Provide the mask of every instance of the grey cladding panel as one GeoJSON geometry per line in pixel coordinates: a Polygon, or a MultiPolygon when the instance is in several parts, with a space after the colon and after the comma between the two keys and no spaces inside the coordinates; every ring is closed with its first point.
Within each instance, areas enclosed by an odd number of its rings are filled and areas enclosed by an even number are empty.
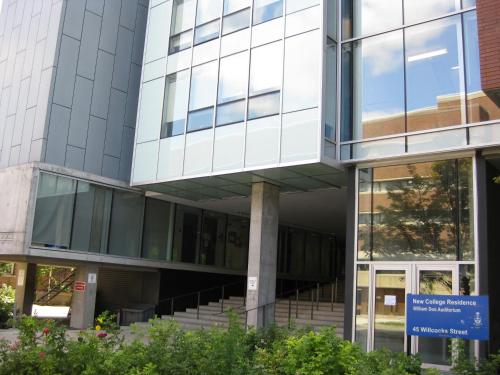
{"type": "Polygon", "coordinates": [[[108,155],[104,155],[103,161],[102,174],[103,176],[115,179],[118,179],[119,175],[118,176],[120,160],[117,158],[108,155]]]}
{"type": "Polygon", "coordinates": [[[119,0],[106,0],[104,6],[103,21],[99,45],[100,49],[104,50],[110,53],[115,53],[118,30],[119,21],[120,17],[121,1],[119,0]]]}
{"type": "Polygon", "coordinates": [[[104,147],[104,142],[106,130],[106,121],[92,116],[90,118],[88,136],[88,141],[86,150],[85,157],[84,171],[93,173],[97,174],[101,174],[102,168],[103,153],[104,147]]]}
{"type": "Polygon", "coordinates": [[[96,72],[91,109],[91,113],[96,116],[103,118],[107,118],[112,76],[113,70],[114,56],[104,51],[99,51],[97,61],[96,72]]]}
{"type": "Polygon", "coordinates": [[[122,5],[120,19],[120,25],[121,25],[133,31],[135,28],[135,22],[137,10],[137,0],[126,0],[122,1],[122,5]]]}
{"type": "Polygon", "coordinates": [[[59,63],[57,69],[53,102],[62,105],[67,107],[71,107],[73,100],[73,96],[79,49],[79,41],[64,35],[62,37],[60,50],[59,63]]]}
{"type": "Polygon", "coordinates": [[[74,99],[71,116],[68,140],[68,144],[79,147],[85,148],[87,141],[87,136],[89,120],[91,101],[92,97],[93,81],[77,76],[76,78],[74,99]]]}
{"type": "Polygon", "coordinates": [[[112,86],[125,92],[127,91],[130,71],[130,62],[132,50],[133,34],[134,33],[125,28],[121,27],[120,26],[118,36],[117,50],[116,52],[113,76],[112,86]]]}
{"type": "Polygon", "coordinates": [[[72,168],[78,170],[83,170],[84,164],[85,153],[85,149],[80,148],[71,146],[72,145],[68,145],[67,148],[66,153],[66,157],[65,166],[69,168],[72,168]]]}
{"type": "Polygon", "coordinates": [[[58,165],[64,165],[65,161],[67,140],[69,128],[70,114],[70,109],[54,104],[53,103],[50,119],[48,137],[46,156],[45,161],[51,163],[58,165]]]}
{"type": "Polygon", "coordinates": [[[121,142],[125,112],[126,100],[126,94],[118,90],[112,89],[111,94],[109,110],[109,115],[107,127],[105,146],[105,154],[107,154],[116,157],[120,157],[121,149],[121,142]]]}
{"type": "Polygon", "coordinates": [[[83,22],[85,6],[85,1],[79,0],[67,0],[66,10],[63,29],[63,33],[76,39],[80,39],[81,37],[83,22]]]}
{"type": "Polygon", "coordinates": [[[95,67],[97,58],[99,39],[102,18],[88,11],[85,14],[81,43],[79,60],[78,65],[78,74],[89,79],[94,79],[95,67]]]}
{"type": "Polygon", "coordinates": [[[104,0],[87,0],[86,7],[88,10],[99,15],[101,15],[103,14],[104,4],[104,0]]]}

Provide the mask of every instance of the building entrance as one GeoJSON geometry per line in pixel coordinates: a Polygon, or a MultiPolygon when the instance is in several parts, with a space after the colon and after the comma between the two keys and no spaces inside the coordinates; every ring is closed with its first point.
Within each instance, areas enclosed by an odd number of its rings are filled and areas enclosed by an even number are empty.
{"type": "Polygon", "coordinates": [[[451,358],[450,345],[452,340],[448,339],[421,337],[407,337],[406,332],[406,295],[410,293],[414,294],[455,295],[460,293],[459,276],[459,264],[439,263],[386,264],[358,264],[357,302],[356,313],[356,341],[370,350],[386,348],[392,351],[409,351],[413,354],[420,354],[423,362],[435,365],[449,365],[451,358]]]}

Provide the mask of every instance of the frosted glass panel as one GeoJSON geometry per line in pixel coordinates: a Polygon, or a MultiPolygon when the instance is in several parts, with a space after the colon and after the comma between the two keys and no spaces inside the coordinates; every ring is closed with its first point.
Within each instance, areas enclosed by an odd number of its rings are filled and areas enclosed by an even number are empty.
{"type": "Polygon", "coordinates": [[[280,42],[276,42],[252,50],[251,56],[250,85],[249,92],[251,96],[280,89],[282,80],[282,65],[283,44],[280,42]]]}
{"type": "Polygon", "coordinates": [[[248,28],[238,32],[222,37],[221,42],[221,57],[225,56],[248,49],[249,47],[250,32],[248,28]]]}
{"type": "Polygon", "coordinates": [[[213,163],[213,170],[218,171],[238,169],[243,167],[243,156],[244,144],[245,128],[244,123],[239,123],[237,124],[216,128],[215,133],[215,139],[213,163]]]}
{"type": "Polygon", "coordinates": [[[239,53],[220,60],[219,84],[218,97],[218,103],[223,103],[245,98],[247,90],[248,80],[248,68],[249,60],[248,53],[239,53]]]}
{"type": "Polygon", "coordinates": [[[352,146],[352,159],[366,158],[370,158],[383,156],[400,155],[405,153],[405,137],[400,137],[398,138],[368,142],[359,143],[352,146]]]}
{"type": "Polygon", "coordinates": [[[195,9],[196,1],[194,0],[173,0],[173,9],[171,35],[174,35],[186,30],[193,28],[195,13],[196,13],[195,9]]]}
{"type": "Polygon", "coordinates": [[[321,55],[318,41],[321,40],[319,30],[286,39],[285,44],[285,68],[283,98],[283,112],[291,111],[318,106],[320,68],[319,59],[321,55]]]}
{"type": "Polygon", "coordinates": [[[146,63],[150,61],[156,60],[167,55],[168,47],[168,38],[165,38],[165,33],[168,32],[169,28],[168,3],[164,3],[150,10],[148,28],[145,50],[145,55],[144,62],[146,63]]]}
{"type": "Polygon", "coordinates": [[[319,5],[305,10],[287,16],[286,21],[286,37],[294,35],[307,31],[319,28],[321,23],[321,14],[319,5]]]}
{"type": "Polygon", "coordinates": [[[224,0],[224,15],[226,15],[247,7],[250,7],[251,3],[251,0],[224,0]]]}
{"type": "Polygon", "coordinates": [[[138,119],[137,142],[138,143],[159,139],[160,134],[163,103],[164,79],[158,79],[144,83],[142,87],[138,119]]]}
{"type": "Polygon", "coordinates": [[[289,162],[313,159],[319,158],[318,151],[318,142],[319,138],[318,127],[318,109],[311,110],[301,111],[283,115],[282,135],[281,146],[281,162],[289,162]]]}
{"type": "Polygon", "coordinates": [[[253,27],[252,32],[252,47],[259,46],[271,42],[279,40],[283,38],[283,18],[279,18],[253,27]]]}
{"type": "Polygon", "coordinates": [[[160,146],[158,162],[158,180],[165,180],[182,176],[184,152],[184,136],[177,137],[167,138],[160,140],[160,146]]]}
{"type": "Polygon", "coordinates": [[[278,159],[280,120],[280,116],[273,116],[247,122],[247,138],[245,164],[246,167],[259,166],[278,163],[278,159]]]}
{"type": "Polygon", "coordinates": [[[185,165],[184,166],[184,175],[194,175],[202,173],[208,173],[211,168],[211,158],[213,139],[213,129],[195,132],[187,135],[186,140],[185,165]]]}
{"type": "Polygon", "coordinates": [[[158,141],[150,142],[136,145],[135,153],[135,157],[133,179],[135,183],[155,180],[156,178],[158,155],[158,141]]]}
{"type": "Polygon", "coordinates": [[[207,22],[220,17],[222,5],[222,0],[198,0],[197,6],[196,19],[196,25],[201,25],[207,22]]]}
{"type": "Polygon", "coordinates": [[[144,65],[143,76],[142,81],[144,82],[152,80],[161,77],[165,75],[166,67],[166,60],[164,57],[153,62],[144,65]]]}
{"type": "Polygon", "coordinates": [[[469,135],[470,135],[470,144],[473,145],[493,143],[497,143],[500,142],[500,124],[494,124],[490,125],[471,127],[469,135]]]}
{"type": "Polygon", "coordinates": [[[286,12],[287,14],[316,5],[317,5],[321,2],[318,0],[287,0],[286,3],[286,12]]]}
{"type": "Polygon", "coordinates": [[[464,146],[467,144],[466,135],[466,129],[459,129],[450,131],[438,132],[409,136],[407,141],[409,153],[416,152],[420,152],[433,151],[464,146]]]}
{"type": "Polygon", "coordinates": [[[168,56],[167,63],[167,74],[171,74],[176,72],[182,70],[186,69],[190,67],[191,62],[192,50],[185,50],[178,53],[168,56]]]}
{"type": "Polygon", "coordinates": [[[217,59],[219,54],[219,44],[220,44],[218,39],[210,41],[194,47],[193,54],[193,66],[197,65],[217,59]]]}
{"type": "Polygon", "coordinates": [[[193,68],[192,73],[190,97],[189,109],[192,110],[213,106],[215,102],[217,83],[217,73],[218,63],[216,61],[193,68]]]}

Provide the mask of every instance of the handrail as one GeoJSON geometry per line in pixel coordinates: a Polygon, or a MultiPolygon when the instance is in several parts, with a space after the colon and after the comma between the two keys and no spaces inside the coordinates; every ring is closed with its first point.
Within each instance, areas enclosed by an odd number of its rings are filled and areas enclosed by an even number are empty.
{"type": "Polygon", "coordinates": [[[226,284],[219,286],[203,289],[193,292],[178,295],[159,300],[158,303],[161,303],[169,301],[173,299],[177,299],[195,295],[223,288],[236,285],[245,283],[245,281],[237,281],[239,282],[235,282],[226,284]]]}
{"type": "Polygon", "coordinates": [[[36,304],[37,303],[44,300],[44,299],[55,291],[57,291],[56,295],[54,297],[60,293],[64,288],[69,286],[72,283],[68,283],[68,285],[65,284],[67,281],[75,277],[75,272],[72,272],[64,279],[60,282],[54,286],[48,291],[36,300],[36,304]]]}

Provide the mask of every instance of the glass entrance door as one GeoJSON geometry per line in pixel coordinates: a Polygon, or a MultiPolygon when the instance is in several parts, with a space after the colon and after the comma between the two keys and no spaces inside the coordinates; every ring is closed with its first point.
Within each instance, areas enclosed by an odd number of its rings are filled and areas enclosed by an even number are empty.
{"type": "MultiPolygon", "coordinates": [[[[416,291],[418,294],[437,295],[449,295],[458,294],[458,277],[455,266],[416,266],[416,291]]],[[[449,365],[451,361],[451,339],[442,338],[420,337],[415,337],[414,342],[415,352],[419,353],[424,363],[428,363],[440,365],[449,365]]]]}
{"type": "Polygon", "coordinates": [[[375,286],[372,295],[372,309],[373,313],[372,328],[372,348],[377,349],[386,348],[392,351],[404,351],[406,347],[405,322],[406,296],[409,286],[409,269],[404,267],[389,267],[377,266],[374,270],[373,278],[374,283],[371,284],[375,286]]]}

